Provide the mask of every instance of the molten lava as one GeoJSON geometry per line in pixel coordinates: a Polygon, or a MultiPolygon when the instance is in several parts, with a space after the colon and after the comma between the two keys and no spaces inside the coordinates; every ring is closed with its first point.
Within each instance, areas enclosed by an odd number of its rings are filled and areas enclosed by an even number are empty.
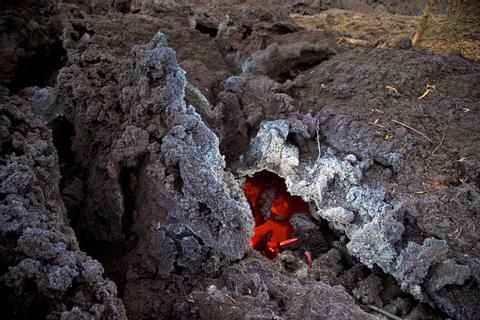
{"type": "Polygon", "coordinates": [[[253,177],[248,177],[243,185],[243,189],[250,205],[255,221],[254,234],[250,239],[250,246],[260,252],[268,258],[272,259],[278,255],[281,247],[296,241],[297,239],[291,239],[293,231],[290,221],[291,216],[295,213],[309,213],[309,206],[300,196],[292,196],[287,190],[284,180],[275,174],[267,171],[255,173],[253,177]]]}

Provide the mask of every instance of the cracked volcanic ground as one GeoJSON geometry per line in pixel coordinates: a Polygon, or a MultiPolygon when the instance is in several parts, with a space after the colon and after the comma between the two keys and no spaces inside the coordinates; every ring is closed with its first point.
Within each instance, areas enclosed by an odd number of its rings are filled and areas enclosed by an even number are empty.
{"type": "MultiPolygon", "coordinates": [[[[347,1],[181,0],[20,0],[0,1],[0,304],[4,319],[86,320],[91,319],[235,319],[264,320],[343,319],[480,320],[480,64],[475,42],[469,42],[468,55],[428,51],[429,29],[422,49],[409,42],[426,1],[418,0],[347,1]]],[[[435,13],[442,17],[446,6],[440,4],[435,13]]]]}

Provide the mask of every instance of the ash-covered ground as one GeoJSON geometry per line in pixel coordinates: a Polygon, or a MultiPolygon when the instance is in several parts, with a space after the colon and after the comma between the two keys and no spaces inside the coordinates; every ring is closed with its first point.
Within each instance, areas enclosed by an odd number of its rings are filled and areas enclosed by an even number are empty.
{"type": "Polygon", "coordinates": [[[25,0],[0,2],[0,209],[0,304],[4,319],[441,319],[480,319],[480,63],[455,55],[439,55],[411,47],[407,34],[426,1],[351,1],[321,0],[300,1],[114,0],[25,0]],[[293,240],[268,257],[252,241],[255,227],[266,218],[287,228],[293,240]],[[353,41],[327,25],[356,13],[360,16],[379,15],[387,24],[368,31],[368,22],[356,23],[368,34],[364,41],[353,41]],[[259,198],[266,202],[265,217],[256,216],[245,182],[261,175],[279,183],[259,198]],[[283,217],[268,216],[268,206],[280,188],[285,199],[300,197],[310,209],[283,217]],[[318,13],[323,23],[311,25],[318,13]]]}

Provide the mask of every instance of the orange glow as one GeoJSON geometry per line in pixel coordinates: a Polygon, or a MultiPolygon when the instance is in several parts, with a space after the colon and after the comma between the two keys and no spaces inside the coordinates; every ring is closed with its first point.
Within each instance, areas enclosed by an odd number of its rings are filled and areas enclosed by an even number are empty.
{"type": "Polygon", "coordinates": [[[250,246],[260,252],[271,260],[279,254],[282,241],[284,246],[295,241],[289,241],[292,237],[293,229],[290,223],[291,216],[295,213],[309,213],[309,205],[298,196],[292,196],[287,190],[284,180],[275,174],[267,171],[263,171],[255,173],[253,177],[248,177],[243,185],[243,189],[250,205],[255,221],[254,234],[250,239],[250,246]]]}

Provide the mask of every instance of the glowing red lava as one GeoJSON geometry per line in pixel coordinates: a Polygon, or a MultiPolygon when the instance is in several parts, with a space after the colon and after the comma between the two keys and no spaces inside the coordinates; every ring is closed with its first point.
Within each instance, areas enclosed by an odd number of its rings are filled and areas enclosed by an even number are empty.
{"type": "Polygon", "coordinates": [[[292,196],[287,190],[284,180],[277,175],[267,171],[254,173],[253,177],[248,177],[243,185],[243,189],[250,205],[255,221],[254,234],[250,239],[250,246],[260,252],[265,256],[271,259],[275,258],[280,251],[280,247],[296,241],[296,239],[291,239],[293,231],[290,221],[291,216],[295,213],[309,213],[309,206],[300,196],[292,196]]]}

